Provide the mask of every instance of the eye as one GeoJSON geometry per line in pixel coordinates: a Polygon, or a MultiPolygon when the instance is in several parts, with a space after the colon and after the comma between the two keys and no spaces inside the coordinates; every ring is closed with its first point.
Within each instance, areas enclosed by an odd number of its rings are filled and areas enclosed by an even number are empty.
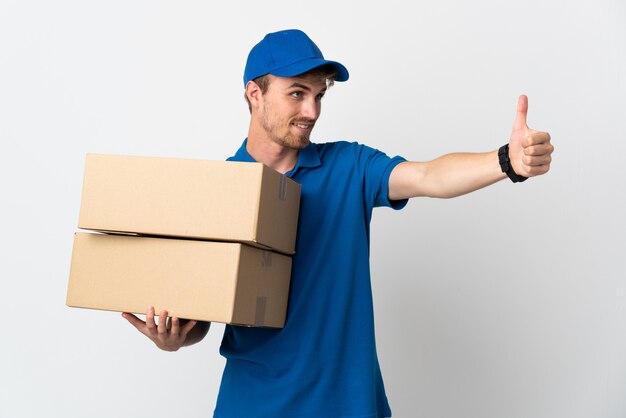
{"type": "Polygon", "coordinates": [[[322,100],[323,96],[324,98],[325,93],[321,93],[317,95],[316,98],[318,101],[322,100]]]}
{"type": "Polygon", "coordinates": [[[295,91],[289,94],[291,95],[291,96],[295,98],[299,98],[302,97],[303,93],[302,91],[295,91]]]}

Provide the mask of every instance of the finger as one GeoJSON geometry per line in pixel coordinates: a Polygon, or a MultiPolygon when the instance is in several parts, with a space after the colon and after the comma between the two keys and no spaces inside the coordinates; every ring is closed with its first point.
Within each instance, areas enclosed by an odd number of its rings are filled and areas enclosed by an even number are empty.
{"type": "Polygon", "coordinates": [[[195,320],[190,320],[182,327],[181,331],[181,335],[186,336],[197,323],[197,321],[195,320]]]}
{"type": "Polygon", "coordinates": [[[515,130],[527,128],[527,123],[526,123],[528,107],[528,98],[524,95],[520,95],[518,101],[516,118],[513,127],[515,130]]]}
{"type": "Polygon", "coordinates": [[[160,314],[157,328],[158,332],[159,335],[163,335],[167,334],[167,311],[163,310],[160,314]]]}
{"type": "Polygon", "coordinates": [[[553,152],[554,148],[550,143],[543,143],[538,145],[528,146],[524,148],[524,154],[530,156],[550,155],[553,152]]]}
{"type": "Polygon", "coordinates": [[[549,165],[551,163],[552,159],[550,155],[542,155],[540,156],[523,156],[522,161],[523,164],[528,167],[533,167],[545,165],[549,165]]]}
{"type": "Polygon", "coordinates": [[[145,322],[141,320],[137,317],[134,315],[130,313],[125,312],[121,314],[124,319],[125,319],[138,330],[143,333],[145,334],[147,330],[146,331],[146,326],[145,322]]]}
{"type": "Polygon", "coordinates": [[[525,138],[523,142],[523,146],[526,147],[530,146],[544,143],[548,143],[551,139],[549,133],[536,131],[530,135],[525,138]]]}
{"type": "Polygon", "coordinates": [[[174,317],[172,318],[171,319],[171,334],[178,336],[180,332],[180,322],[178,317],[174,317]]]}
{"type": "Polygon", "coordinates": [[[528,177],[536,176],[544,174],[548,172],[550,168],[550,164],[544,164],[546,165],[533,166],[529,166],[523,165],[523,168],[527,174],[528,177]]]}
{"type": "Polygon", "coordinates": [[[148,309],[146,316],[146,326],[147,330],[150,335],[154,335],[156,333],[157,329],[154,319],[155,314],[154,309],[151,305],[148,309]]]}

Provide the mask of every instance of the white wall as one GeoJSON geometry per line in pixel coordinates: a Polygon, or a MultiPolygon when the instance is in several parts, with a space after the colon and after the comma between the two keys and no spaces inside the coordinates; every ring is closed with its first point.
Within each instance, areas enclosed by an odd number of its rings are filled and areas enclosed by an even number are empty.
{"type": "Polygon", "coordinates": [[[93,152],[217,159],[231,155],[246,134],[248,115],[243,99],[242,72],[248,49],[268,32],[295,26],[308,32],[328,57],[343,62],[351,72],[350,82],[337,84],[327,96],[314,138],[319,142],[341,139],[356,140],[411,159],[430,159],[447,152],[493,150],[506,142],[514,116],[518,94],[530,96],[529,126],[550,132],[557,150],[550,175],[515,185],[508,181],[454,200],[414,199],[403,212],[378,209],[372,225],[372,261],[379,355],[390,401],[396,417],[582,417],[620,418],[626,416],[626,363],[625,202],[626,4],[620,0],[525,1],[447,0],[416,3],[392,0],[381,3],[319,1],[297,4],[291,1],[245,2],[165,1],[3,1],[0,5],[0,116],[2,228],[0,359],[0,417],[206,417],[212,414],[223,363],[217,351],[223,327],[215,324],[205,342],[173,354],[158,351],[115,313],[71,309],[64,306],[72,238],[76,228],[84,153],[93,152]]]}

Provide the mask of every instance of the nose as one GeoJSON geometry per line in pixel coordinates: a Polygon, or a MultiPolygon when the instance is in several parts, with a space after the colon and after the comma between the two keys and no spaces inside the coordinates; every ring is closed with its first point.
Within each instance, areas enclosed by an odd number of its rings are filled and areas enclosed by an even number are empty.
{"type": "Polygon", "coordinates": [[[311,98],[302,102],[301,112],[301,116],[309,119],[316,120],[319,116],[321,109],[321,103],[319,100],[315,100],[315,98],[311,98]]]}

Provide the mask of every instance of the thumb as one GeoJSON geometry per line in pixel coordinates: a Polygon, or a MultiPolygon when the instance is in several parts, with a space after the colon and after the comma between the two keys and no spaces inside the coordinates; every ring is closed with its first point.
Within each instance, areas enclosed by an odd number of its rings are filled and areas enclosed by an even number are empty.
{"type": "Polygon", "coordinates": [[[513,127],[514,130],[522,129],[527,128],[526,117],[527,119],[528,103],[528,98],[524,95],[520,95],[518,101],[516,118],[513,127]]]}
{"type": "Polygon", "coordinates": [[[195,320],[190,320],[182,327],[181,334],[184,336],[186,336],[197,323],[197,321],[195,320]]]}

